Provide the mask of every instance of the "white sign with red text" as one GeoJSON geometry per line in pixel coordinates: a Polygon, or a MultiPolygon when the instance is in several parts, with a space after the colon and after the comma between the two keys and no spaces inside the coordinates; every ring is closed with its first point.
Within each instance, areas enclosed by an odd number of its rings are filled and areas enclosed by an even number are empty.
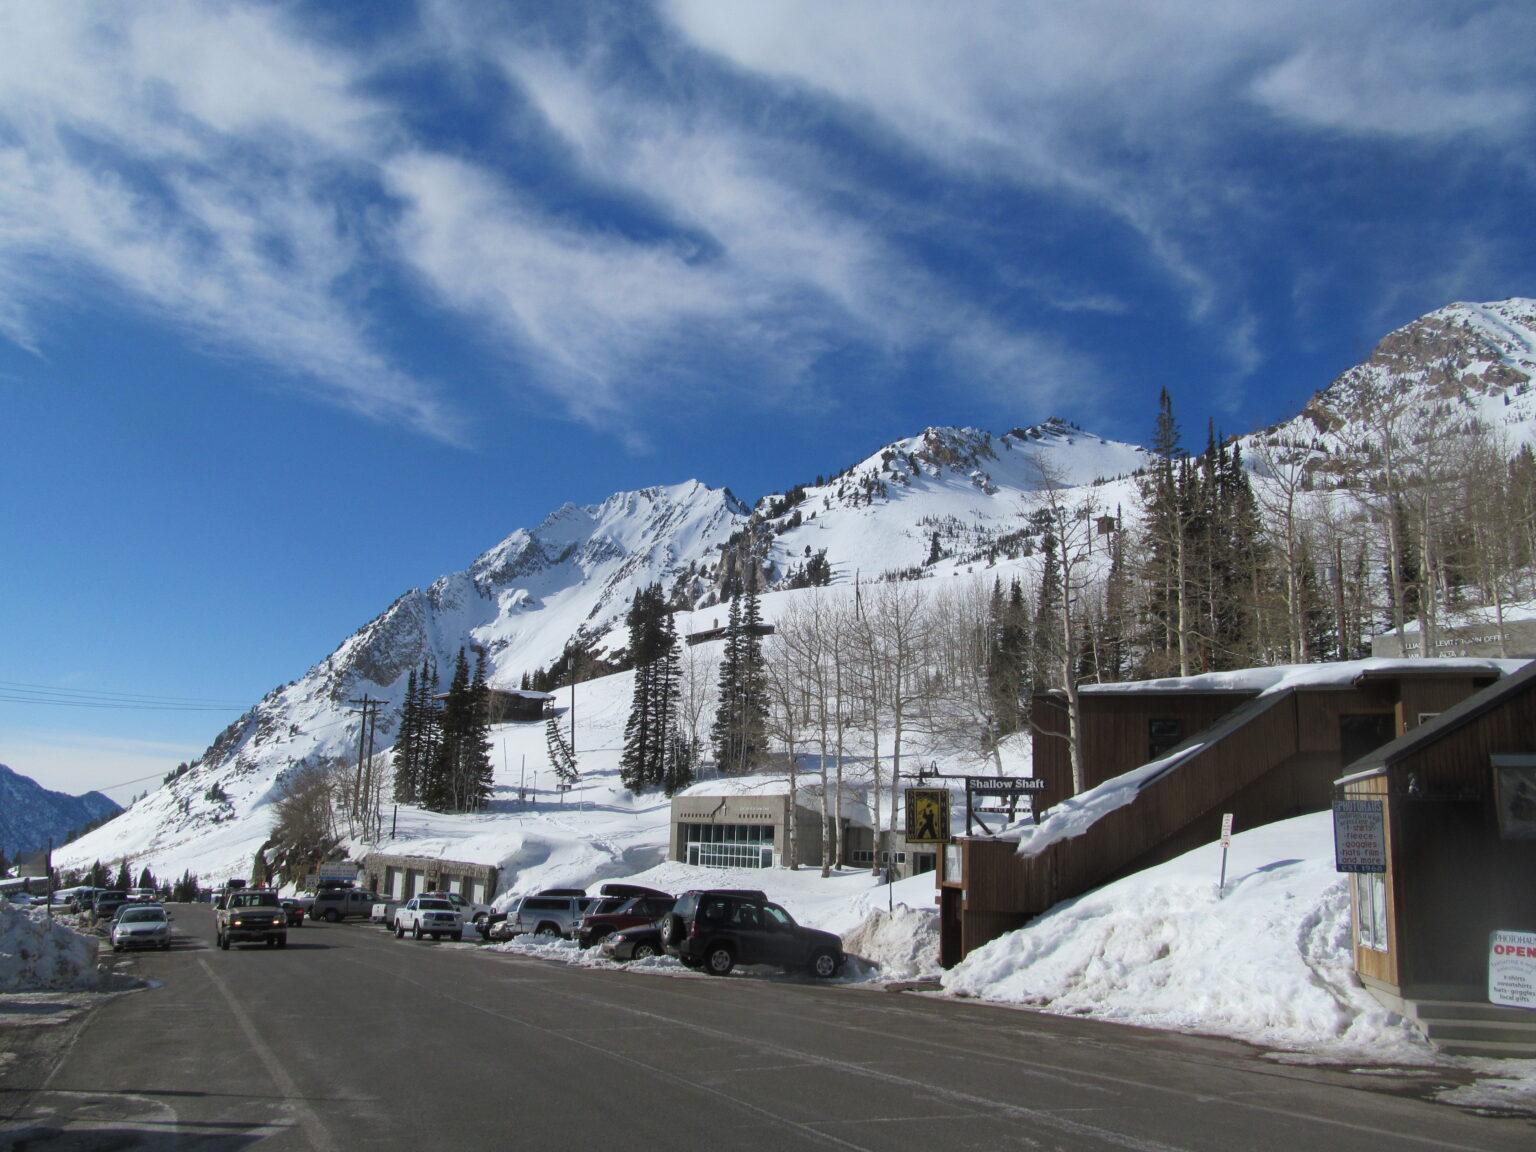
{"type": "Polygon", "coordinates": [[[1536,1008],[1536,933],[1508,931],[1496,931],[1491,934],[1488,975],[1488,995],[1490,1003],[1512,1007],[1536,1008]]]}

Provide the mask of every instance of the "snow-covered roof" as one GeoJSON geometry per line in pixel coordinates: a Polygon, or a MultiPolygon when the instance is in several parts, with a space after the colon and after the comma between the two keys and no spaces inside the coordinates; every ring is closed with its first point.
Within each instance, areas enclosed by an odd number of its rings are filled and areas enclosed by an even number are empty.
{"type": "Polygon", "coordinates": [[[1362,679],[1390,676],[1508,674],[1523,666],[1526,660],[1467,658],[1374,658],[1326,663],[1287,665],[1242,669],[1183,677],[1172,677],[1117,683],[1082,685],[1078,691],[1085,695],[1109,695],[1151,693],[1241,692],[1272,693],[1299,688],[1349,688],[1362,679]]]}

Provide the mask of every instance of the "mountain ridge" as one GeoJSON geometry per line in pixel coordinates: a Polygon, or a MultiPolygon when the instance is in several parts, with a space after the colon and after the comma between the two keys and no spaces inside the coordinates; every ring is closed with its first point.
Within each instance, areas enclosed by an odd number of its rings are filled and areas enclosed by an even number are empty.
{"type": "MultiPolygon", "coordinates": [[[[265,835],[255,829],[222,848],[235,824],[260,816],[293,765],[356,754],[358,724],[349,702],[363,695],[382,702],[377,746],[387,747],[408,672],[429,658],[446,669],[461,645],[483,651],[492,685],[516,688],[522,675],[554,662],[572,637],[609,652],[623,644],[622,621],[634,592],[654,581],[697,612],[720,603],[748,554],[759,559],[770,586],[781,585],[812,556],[824,555],[836,581],[956,574],[998,564],[1023,564],[1017,538],[1028,497],[1046,485],[1096,490],[1109,513],[1135,504],[1135,475],[1153,458],[1146,449],[1095,435],[1055,417],[999,434],[973,428],[937,426],[887,444],[835,475],[764,496],[749,508],[728,490],[695,480],[616,493],[596,505],[562,504],[534,527],[516,529],[461,570],[405,592],[301,677],[272,691],[223,732],[194,764],[119,820],[118,840],[133,830],[144,854],[179,854],[177,868],[197,866],[191,844],[201,838],[221,864],[250,853],[265,835]]],[[[1451,304],[1387,335],[1367,361],[1348,370],[1312,397],[1294,419],[1241,439],[1250,449],[1264,439],[1296,443],[1325,463],[1337,462],[1368,439],[1347,412],[1361,390],[1386,387],[1428,402],[1431,397],[1488,413],[1528,444],[1536,427],[1536,397],[1527,385],[1536,373],[1536,301],[1516,298],[1485,305],[1451,304]]]]}

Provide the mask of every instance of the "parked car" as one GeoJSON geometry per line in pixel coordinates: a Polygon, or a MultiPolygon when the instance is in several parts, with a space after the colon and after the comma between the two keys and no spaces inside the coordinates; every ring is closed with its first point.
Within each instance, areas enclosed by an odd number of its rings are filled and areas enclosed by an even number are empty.
{"type": "Polygon", "coordinates": [[[614,932],[627,928],[643,926],[659,920],[673,909],[676,899],[668,893],[638,886],[609,882],[600,887],[598,901],[584,913],[573,934],[582,948],[592,947],[614,932]]]}
{"type": "Polygon", "coordinates": [[[666,951],[690,967],[702,968],[711,975],[728,975],[736,965],[772,964],[789,971],[805,970],[820,978],[831,978],[839,972],[846,960],[841,941],[835,934],[799,926],[785,909],[767,900],[763,892],[752,890],[693,890],[680,895],[674,909],[662,922],[661,938],[666,951]]]}
{"type": "Polygon", "coordinates": [[[117,913],[127,902],[127,892],[122,890],[105,890],[97,892],[91,906],[91,915],[96,923],[109,923],[115,919],[117,913]]]}
{"type": "Polygon", "coordinates": [[[368,918],[371,914],[373,904],[380,899],[374,893],[360,889],[335,887],[320,889],[312,898],[300,897],[300,905],[308,904],[306,911],[310,919],[335,923],[348,918],[368,918]]]}
{"type": "Polygon", "coordinates": [[[286,924],[290,927],[301,927],[305,917],[305,911],[303,907],[296,899],[282,898],[279,902],[286,915],[286,924]]]}
{"type": "Polygon", "coordinates": [[[447,899],[461,915],[465,925],[473,925],[484,935],[483,926],[493,912],[489,904],[471,902],[459,893],[435,891],[420,894],[424,896],[447,899]]]}
{"type": "Polygon", "coordinates": [[[24,908],[40,902],[29,893],[20,891],[6,894],[5,898],[13,907],[24,908]]]}
{"type": "Polygon", "coordinates": [[[463,918],[450,901],[443,897],[419,896],[411,899],[397,909],[394,915],[393,928],[396,938],[402,938],[408,930],[414,939],[420,939],[425,935],[431,935],[435,939],[440,939],[445,935],[456,941],[463,939],[463,918]]]}
{"type": "Polygon", "coordinates": [[[666,954],[661,939],[662,920],[651,923],[630,927],[610,933],[601,940],[600,948],[604,956],[619,963],[656,957],[666,954]]]}
{"type": "Polygon", "coordinates": [[[161,950],[169,950],[171,943],[170,917],[163,906],[143,903],[125,904],[121,914],[113,924],[110,933],[110,941],[114,951],[136,948],[157,948],[161,950]]]}
{"type": "Polygon", "coordinates": [[[508,908],[504,919],[487,926],[491,938],[505,940],[521,934],[530,934],[555,938],[569,938],[584,913],[599,898],[591,897],[576,889],[548,889],[535,894],[523,896],[508,908]]]}
{"type": "Polygon", "coordinates": [[[287,947],[286,915],[275,892],[261,889],[240,889],[228,893],[215,912],[216,924],[216,940],[219,948],[227,951],[232,943],[259,941],[268,946],[287,947]]]}

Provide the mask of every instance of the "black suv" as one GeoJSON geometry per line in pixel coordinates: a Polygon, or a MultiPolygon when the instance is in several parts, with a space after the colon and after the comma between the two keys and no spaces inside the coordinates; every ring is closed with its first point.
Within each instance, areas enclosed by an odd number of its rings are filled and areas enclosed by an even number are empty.
{"type": "Polygon", "coordinates": [[[799,926],[783,908],[766,900],[764,892],[753,890],[693,890],[680,895],[674,908],[662,921],[661,938],[667,954],[678,957],[684,965],[722,976],[729,974],[735,965],[772,964],[790,971],[804,970],[821,979],[836,976],[846,960],[841,941],[835,934],[799,926]]]}

